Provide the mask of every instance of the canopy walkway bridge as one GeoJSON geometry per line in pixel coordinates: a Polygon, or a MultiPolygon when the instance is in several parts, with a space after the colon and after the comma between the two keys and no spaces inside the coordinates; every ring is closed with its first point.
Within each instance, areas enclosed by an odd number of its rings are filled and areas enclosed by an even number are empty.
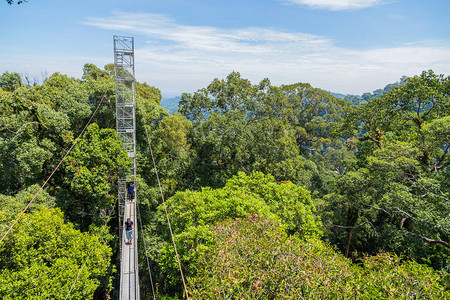
{"type": "MultiPolygon", "coordinates": [[[[129,157],[133,160],[133,164],[129,170],[120,170],[119,175],[118,184],[119,230],[121,262],[120,269],[120,285],[119,300],[139,300],[138,247],[138,226],[136,212],[139,212],[137,199],[136,170],[136,125],[135,102],[135,80],[134,57],[134,38],[125,36],[114,36],[114,63],[115,83],[116,105],[116,128],[119,138],[123,144],[123,150],[127,152],[129,157]],[[134,226],[133,231],[134,235],[132,243],[128,244],[125,238],[126,233],[125,222],[128,218],[133,222],[134,226]],[[135,188],[133,197],[129,197],[128,187],[131,182],[135,188]]],[[[167,220],[185,292],[186,298],[189,299],[189,297],[173,235],[168,214],[163,195],[147,130],[145,130],[161,194],[161,198],[164,205],[167,220]]],[[[148,268],[152,287],[153,297],[155,299],[155,293],[150,272],[150,267],[147,254],[146,255],[148,268]]],[[[145,249],[145,238],[143,240],[145,249]]]]}
{"type": "Polygon", "coordinates": [[[134,53],[134,37],[114,36],[114,62],[115,84],[116,106],[116,129],[120,140],[122,141],[124,150],[133,161],[132,167],[128,170],[121,170],[119,173],[118,185],[119,221],[119,229],[121,261],[120,272],[120,287],[119,300],[139,300],[138,250],[138,229],[136,217],[136,208],[137,198],[136,196],[129,200],[128,185],[132,182],[136,190],[136,141],[135,86],[134,53]],[[127,244],[125,237],[125,221],[129,218],[134,223],[133,234],[133,243],[127,244]]]}

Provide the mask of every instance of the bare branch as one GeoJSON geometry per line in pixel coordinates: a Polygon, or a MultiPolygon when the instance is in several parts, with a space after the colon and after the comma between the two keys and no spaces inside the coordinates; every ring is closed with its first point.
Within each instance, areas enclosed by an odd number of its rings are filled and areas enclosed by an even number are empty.
{"type": "Polygon", "coordinates": [[[447,242],[442,240],[438,240],[429,238],[422,235],[407,231],[410,234],[416,236],[420,238],[424,241],[431,244],[440,244],[450,249],[450,244],[447,242]]]}
{"type": "Polygon", "coordinates": [[[330,223],[328,226],[330,227],[334,227],[346,229],[355,229],[360,227],[366,224],[368,224],[372,227],[374,234],[375,232],[375,227],[370,221],[366,221],[362,223],[355,226],[350,226],[338,225],[330,223]]]}
{"type": "Polygon", "coordinates": [[[12,140],[13,140],[22,133],[19,133],[23,127],[27,126],[25,125],[34,124],[39,124],[39,122],[35,121],[31,121],[33,122],[28,122],[23,124],[17,131],[18,132],[15,132],[11,130],[8,129],[8,131],[9,131],[14,134],[15,134],[15,135],[12,140]]]}
{"type": "Polygon", "coordinates": [[[450,249],[450,247],[449,243],[442,240],[437,240],[428,238],[424,236],[419,235],[419,237],[423,240],[428,243],[435,243],[440,244],[450,249]]]}
{"type": "Polygon", "coordinates": [[[408,218],[409,220],[409,216],[404,217],[401,221],[400,225],[400,229],[403,229],[404,223],[408,218]]]}
{"type": "Polygon", "coordinates": [[[443,169],[446,166],[441,166],[442,162],[444,161],[445,157],[447,154],[450,147],[450,145],[447,145],[447,146],[443,154],[433,169],[429,170],[432,171],[430,172],[435,171],[437,174],[437,170],[443,169]]]}

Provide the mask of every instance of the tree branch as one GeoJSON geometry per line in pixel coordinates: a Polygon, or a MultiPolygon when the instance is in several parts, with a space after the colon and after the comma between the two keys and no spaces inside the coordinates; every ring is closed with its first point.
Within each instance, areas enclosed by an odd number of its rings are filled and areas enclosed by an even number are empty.
{"type": "Polygon", "coordinates": [[[411,217],[407,216],[403,218],[402,219],[400,225],[400,229],[403,229],[404,223],[404,222],[411,217]]]}
{"type": "Polygon", "coordinates": [[[438,240],[429,238],[422,235],[407,231],[410,234],[416,236],[420,238],[424,241],[431,244],[440,244],[444,246],[445,247],[450,249],[450,244],[447,242],[442,240],[438,240]]]}
{"type": "Polygon", "coordinates": [[[28,122],[23,124],[17,131],[17,132],[12,131],[8,129],[8,131],[9,131],[15,134],[15,135],[12,140],[13,140],[18,136],[21,134],[19,133],[22,128],[27,125],[32,124],[39,124],[39,122],[35,121],[31,121],[33,122],[28,122]]]}
{"type": "Polygon", "coordinates": [[[446,167],[445,165],[441,165],[442,162],[444,161],[445,157],[447,154],[450,147],[450,145],[447,145],[447,146],[443,154],[437,163],[434,168],[430,169],[430,172],[435,171],[442,169],[446,167]]]}
{"type": "Polygon", "coordinates": [[[419,237],[423,240],[428,243],[435,243],[440,244],[450,249],[450,247],[449,243],[442,240],[437,240],[428,238],[424,236],[419,235],[419,237]]]}
{"type": "Polygon", "coordinates": [[[366,221],[362,223],[355,226],[350,226],[338,225],[330,223],[328,226],[333,227],[341,228],[346,229],[355,229],[362,226],[366,224],[369,224],[375,232],[375,228],[373,224],[369,221],[366,221]]]}

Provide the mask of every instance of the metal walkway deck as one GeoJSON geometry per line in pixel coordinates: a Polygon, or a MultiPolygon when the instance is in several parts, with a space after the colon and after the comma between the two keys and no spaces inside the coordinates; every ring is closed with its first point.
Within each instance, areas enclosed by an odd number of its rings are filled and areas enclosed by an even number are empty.
{"type": "Polygon", "coordinates": [[[134,225],[133,234],[133,241],[131,245],[127,243],[125,231],[125,225],[124,228],[122,241],[121,266],[121,276],[120,299],[123,300],[139,300],[139,291],[138,260],[138,254],[137,249],[138,235],[136,215],[136,201],[127,201],[125,207],[123,220],[130,218],[134,225]]]}

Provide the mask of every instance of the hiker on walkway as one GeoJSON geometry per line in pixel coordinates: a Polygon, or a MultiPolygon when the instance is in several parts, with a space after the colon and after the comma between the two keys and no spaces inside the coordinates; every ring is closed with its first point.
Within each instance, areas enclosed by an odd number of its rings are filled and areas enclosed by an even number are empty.
{"type": "Polygon", "coordinates": [[[132,245],[133,233],[133,227],[134,229],[133,222],[129,219],[131,218],[127,218],[127,221],[125,223],[126,236],[129,245],[132,245]]]}
{"type": "Polygon", "coordinates": [[[135,190],[136,192],[133,182],[130,182],[128,186],[128,198],[131,202],[135,197],[135,190]]]}

